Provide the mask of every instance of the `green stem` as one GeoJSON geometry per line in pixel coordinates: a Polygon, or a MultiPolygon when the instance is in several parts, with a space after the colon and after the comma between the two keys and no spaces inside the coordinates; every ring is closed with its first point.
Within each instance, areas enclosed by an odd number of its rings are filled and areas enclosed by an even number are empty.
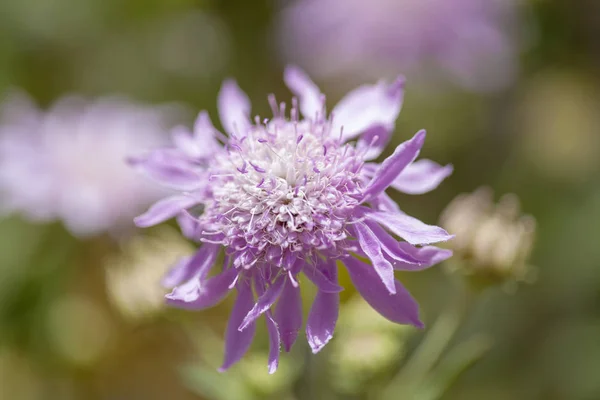
{"type": "Polygon", "coordinates": [[[459,281],[457,277],[452,277],[458,289],[455,298],[447,310],[440,315],[435,322],[412,355],[388,387],[384,390],[383,399],[394,400],[398,398],[398,394],[402,392],[402,398],[411,399],[420,385],[445,351],[464,319],[471,302],[471,292],[463,280],[459,281]]]}

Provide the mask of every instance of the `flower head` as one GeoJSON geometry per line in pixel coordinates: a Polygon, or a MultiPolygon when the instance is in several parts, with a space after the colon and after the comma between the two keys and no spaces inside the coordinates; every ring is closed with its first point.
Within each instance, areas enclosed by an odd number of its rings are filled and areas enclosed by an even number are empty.
{"type": "Polygon", "coordinates": [[[513,194],[504,195],[496,205],[493,201],[493,193],[489,188],[483,187],[472,193],[457,196],[441,214],[440,224],[458,236],[451,246],[457,255],[455,267],[473,279],[473,283],[484,287],[488,285],[506,282],[514,287],[514,282],[532,280],[534,271],[528,263],[532,251],[535,237],[536,223],[533,216],[521,214],[518,198],[513,194]]]}
{"type": "Polygon", "coordinates": [[[61,220],[72,233],[81,236],[93,235],[107,231],[113,232],[130,226],[131,218],[164,194],[164,190],[152,182],[142,180],[127,166],[126,157],[142,148],[152,148],[166,144],[167,116],[166,110],[135,105],[123,99],[107,98],[92,102],[76,97],[68,97],[59,101],[47,112],[42,112],[24,95],[16,95],[5,102],[0,127],[0,180],[1,206],[4,212],[20,212],[30,219],[40,221],[61,220]]]}
{"type": "Polygon", "coordinates": [[[385,317],[395,322],[420,326],[417,304],[403,286],[394,279],[394,270],[420,270],[449,257],[452,252],[425,245],[452,238],[443,229],[425,224],[401,212],[384,192],[390,186],[408,193],[418,194],[434,189],[453,169],[427,160],[415,161],[425,139],[424,130],[397,147],[393,154],[380,164],[367,161],[379,156],[393,128],[401,106],[404,80],[360,87],[346,96],[327,117],[323,96],[315,84],[300,69],[287,68],[285,82],[297,96],[287,117],[284,106],[270,97],[274,117],[268,121],[257,117],[251,124],[249,100],[233,81],[224,82],[218,101],[220,117],[228,136],[223,135],[212,126],[206,113],[200,113],[192,134],[178,128],[173,134],[174,147],[155,151],[133,161],[134,165],[181,193],[160,201],[135,220],[139,226],[150,226],[176,216],[186,237],[204,243],[193,258],[182,260],[164,280],[175,289],[166,297],[172,305],[195,309],[210,307],[224,298],[235,287],[238,293],[227,330],[224,370],[239,360],[247,350],[253,337],[257,318],[264,313],[271,339],[270,371],[277,369],[280,342],[286,351],[291,348],[303,323],[298,275],[302,273],[317,286],[318,292],[306,323],[306,334],[313,351],[318,352],[331,338],[337,320],[340,288],[337,283],[338,260],[345,264],[356,287],[369,304],[385,317]],[[212,277],[207,275],[222,249],[225,256],[222,272],[212,277]],[[353,255],[372,260],[372,266],[353,255]],[[399,242],[392,234],[399,236],[406,242],[399,242]]]}
{"type": "Polygon", "coordinates": [[[336,75],[353,76],[366,74],[380,76],[401,71],[410,77],[434,69],[464,88],[482,91],[500,89],[512,80],[516,67],[516,50],[508,28],[515,6],[515,1],[469,0],[376,0],[367,2],[362,0],[296,0],[282,12],[280,21],[281,53],[295,61],[304,63],[312,72],[325,76],[336,75]]]}

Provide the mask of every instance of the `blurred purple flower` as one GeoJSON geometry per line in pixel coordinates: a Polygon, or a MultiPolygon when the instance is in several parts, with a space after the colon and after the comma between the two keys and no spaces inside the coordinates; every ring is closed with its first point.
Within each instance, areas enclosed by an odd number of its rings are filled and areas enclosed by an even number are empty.
{"type": "Polygon", "coordinates": [[[61,220],[73,234],[82,237],[106,232],[119,233],[128,228],[134,228],[131,219],[149,205],[165,194],[164,188],[140,177],[126,164],[126,158],[141,147],[154,148],[167,144],[167,109],[143,107],[118,98],[105,98],[91,103],[80,97],[68,97],[59,101],[47,112],[42,111],[23,93],[10,96],[3,105],[0,127],[0,204],[3,214],[18,212],[33,221],[61,220]]]}
{"type": "Polygon", "coordinates": [[[450,257],[451,251],[425,245],[450,239],[451,235],[439,227],[428,225],[403,213],[384,192],[390,186],[408,193],[424,193],[433,189],[452,172],[452,166],[441,166],[429,160],[415,161],[424,142],[426,132],[420,131],[410,140],[399,145],[391,156],[379,164],[369,161],[380,155],[394,127],[403,99],[403,80],[361,86],[342,99],[327,118],[323,97],[316,85],[301,71],[290,67],[285,71],[285,82],[299,99],[292,104],[289,119],[285,113],[285,104],[278,104],[273,96],[269,98],[274,116],[271,120],[256,118],[252,125],[249,100],[233,80],[224,82],[218,100],[220,117],[228,137],[215,130],[206,112],[201,112],[192,133],[177,129],[173,134],[174,147],[155,151],[133,161],[135,166],[179,193],[158,202],[136,220],[138,227],[151,226],[176,216],[186,236],[204,243],[193,257],[181,261],[165,278],[164,284],[175,289],[167,296],[169,304],[188,309],[203,309],[217,304],[235,287],[239,292],[227,328],[225,358],[221,370],[227,369],[245,354],[253,338],[257,318],[264,314],[271,340],[270,373],[277,369],[280,343],[289,352],[303,324],[298,274],[302,273],[319,288],[306,323],[306,335],[313,352],[317,352],[331,339],[337,319],[340,287],[337,282],[337,260],[345,265],[355,286],[370,305],[390,321],[421,327],[417,303],[394,277],[394,270],[421,270],[450,257]],[[209,272],[222,248],[225,255],[222,271],[209,278],[209,272]],[[372,266],[353,255],[372,260],[372,266]],[[399,243],[392,233],[406,240],[399,243]]]}
{"type": "MultiPolygon", "coordinates": [[[[340,75],[358,75],[379,76],[401,72],[409,76],[418,75],[432,68],[464,88],[477,91],[487,91],[502,88],[513,80],[517,66],[515,43],[509,29],[514,17],[515,0],[376,0],[372,1],[354,0],[297,0],[281,13],[279,34],[282,39],[281,50],[286,58],[307,66],[312,72],[321,76],[340,75]]],[[[431,78],[432,74],[426,72],[426,77],[431,78]]]]}

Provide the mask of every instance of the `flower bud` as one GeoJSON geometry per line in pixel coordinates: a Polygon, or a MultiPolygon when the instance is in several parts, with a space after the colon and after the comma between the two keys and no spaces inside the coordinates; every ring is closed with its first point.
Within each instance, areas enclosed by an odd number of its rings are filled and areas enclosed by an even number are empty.
{"type": "Polygon", "coordinates": [[[536,227],[535,219],[529,215],[521,214],[518,198],[512,194],[505,195],[494,205],[493,194],[489,188],[479,188],[474,193],[458,195],[447,207],[441,217],[441,225],[456,236],[451,245],[454,251],[454,260],[450,264],[453,269],[457,269],[474,279],[477,283],[490,284],[508,281],[526,281],[532,278],[532,269],[528,264],[528,259],[532,250],[536,227]]]}

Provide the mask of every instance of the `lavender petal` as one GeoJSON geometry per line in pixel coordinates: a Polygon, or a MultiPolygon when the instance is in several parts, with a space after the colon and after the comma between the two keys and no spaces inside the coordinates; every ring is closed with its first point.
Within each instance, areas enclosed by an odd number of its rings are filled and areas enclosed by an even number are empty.
{"type": "Polygon", "coordinates": [[[371,266],[353,257],[349,256],[343,260],[349,273],[351,280],[363,298],[380,314],[391,321],[402,324],[410,324],[422,329],[423,325],[419,318],[418,304],[400,282],[395,279],[395,294],[390,294],[386,291],[382,291],[380,279],[371,266]]]}
{"type": "Polygon", "coordinates": [[[424,142],[426,134],[424,130],[417,132],[413,138],[399,145],[395,150],[393,154],[384,160],[380,166],[375,172],[373,177],[363,192],[364,199],[365,201],[383,192],[410,163],[416,159],[424,142]]]}
{"type": "Polygon", "coordinates": [[[238,327],[251,308],[254,302],[251,288],[248,281],[242,281],[237,284],[238,295],[231,313],[227,326],[225,342],[225,353],[223,365],[219,369],[220,372],[224,372],[243,357],[248,350],[255,335],[256,326],[254,322],[249,323],[247,327],[241,332],[238,327]]]}
{"type": "Polygon", "coordinates": [[[361,247],[370,260],[372,261],[374,269],[391,295],[395,293],[395,285],[394,270],[391,263],[384,257],[378,239],[369,228],[369,227],[362,223],[357,223],[354,227],[358,241],[361,247]]]}
{"type": "MultiPolygon", "coordinates": [[[[339,293],[330,293],[319,290],[311,307],[308,317],[306,327],[306,336],[313,353],[319,352],[332,338],[338,317],[339,309],[339,293]]],[[[337,282],[337,268],[334,261],[320,266],[333,282],[337,282]]]]}
{"type": "Polygon", "coordinates": [[[298,333],[302,326],[302,302],[299,287],[294,287],[288,278],[285,283],[277,304],[275,311],[275,319],[279,328],[285,352],[289,352],[297,337],[298,333]]]}
{"type": "Polygon", "coordinates": [[[134,219],[135,224],[139,227],[147,227],[155,225],[174,217],[183,210],[193,206],[199,202],[196,199],[190,196],[184,195],[175,195],[159,201],[152,206],[150,208],[147,212],[139,216],[134,219]]]}

